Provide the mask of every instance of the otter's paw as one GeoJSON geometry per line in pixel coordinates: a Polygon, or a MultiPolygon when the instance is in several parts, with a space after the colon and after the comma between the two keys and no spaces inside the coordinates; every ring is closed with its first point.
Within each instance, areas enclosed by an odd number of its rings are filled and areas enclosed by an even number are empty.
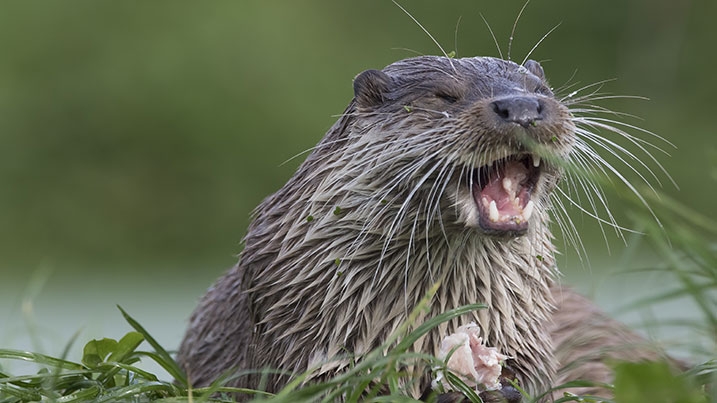
{"type": "Polygon", "coordinates": [[[520,403],[522,400],[522,396],[520,392],[514,387],[509,384],[507,386],[503,386],[500,390],[491,390],[485,391],[479,394],[479,396],[484,403],[520,403]]]}
{"type": "MultiPolygon", "coordinates": [[[[479,393],[479,396],[484,403],[522,403],[522,395],[516,388],[511,385],[505,386],[499,390],[490,390],[479,393]]],[[[450,392],[448,393],[439,394],[436,398],[435,403],[472,403],[466,396],[459,392],[450,392]]]]}

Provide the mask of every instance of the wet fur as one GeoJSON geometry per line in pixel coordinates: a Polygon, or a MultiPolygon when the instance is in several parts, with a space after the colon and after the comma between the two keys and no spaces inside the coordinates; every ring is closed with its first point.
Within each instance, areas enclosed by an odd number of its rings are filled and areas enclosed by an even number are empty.
{"type": "MultiPolygon", "coordinates": [[[[441,284],[426,318],[466,304],[481,302],[490,307],[441,326],[413,346],[416,351],[435,353],[442,338],[462,324],[475,320],[484,331],[486,343],[515,358],[515,371],[522,384],[535,392],[576,373],[598,381],[609,381],[609,370],[596,358],[588,371],[557,374],[559,366],[584,354],[585,345],[575,345],[576,330],[584,328],[585,318],[604,318],[598,311],[569,291],[557,288],[550,220],[556,208],[554,189],[561,176],[560,163],[601,164],[582,137],[589,132],[568,108],[570,102],[554,97],[537,63],[524,66],[494,58],[453,59],[427,56],[396,62],[380,72],[370,71],[356,77],[356,97],[286,185],[258,205],[238,264],[212,286],[192,315],[178,358],[194,386],[206,385],[229,369],[244,370],[268,367],[299,373],[317,365],[316,378],[331,376],[349,363],[334,358],[347,353],[360,357],[382,343],[437,281],[441,284]],[[546,167],[535,194],[536,209],[526,235],[495,237],[481,231],[471,195],[471,170],[515,152],[542,153],[546,167]],[[489,101],[520,92],[544,99],[551,116],[535,127],[518,130],[495,122],[489,107],[489,101]]],[[[235,386],[258,387],[259,375],[246,375],[231,382],[235,386]]],[[[265,386],[271,391],[279,389],[288,378],[273,375],[265,386]]],[[[605,335],[595,329],[598,345],[606,342],[605,335]]],[[[560,221],[560,227],[569,229],[571,224],[560,221]]],[[[601,321],[611,330],[613,322],[601,321]]]]}

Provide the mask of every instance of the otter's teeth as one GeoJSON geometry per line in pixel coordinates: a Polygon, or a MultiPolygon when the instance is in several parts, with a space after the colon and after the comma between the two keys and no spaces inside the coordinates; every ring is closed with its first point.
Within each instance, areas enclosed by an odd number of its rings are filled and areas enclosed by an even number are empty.
{"type": "Polygon", "coordinates": [[[533,154],[532,157],[533,162],[533,166],[537,168],[538,167],[539,167],[541,161],[541,157],[537,155],[533,154]]]}
{"type": "Polygon", "coordinates": [[[493,222],[497,222],[500,218],[499,211],[498,211],[496,202],[494,200],[490,202],[489,209],[489,219],[493,222]]]}
{"type": "Polygon", "coordinates": [[[528,201],[528,202],[523,210],[522,215],[525,220],[529,220],[534,210],[534,204],[532,200],[528,201]]]}
{"type": "Polygon", "coordinates": [[[502,184],[503,189],[510,195],[513,195],[514,191],[512,188],[512,180],[507,177],[503,179],[502,184]]]}
{"type": "Polygon", "coordinates": [[[490,204],[489,203],[487,198],[485,197],[484,196],[481,200],[484,208],[488,209],[490,204]]]}

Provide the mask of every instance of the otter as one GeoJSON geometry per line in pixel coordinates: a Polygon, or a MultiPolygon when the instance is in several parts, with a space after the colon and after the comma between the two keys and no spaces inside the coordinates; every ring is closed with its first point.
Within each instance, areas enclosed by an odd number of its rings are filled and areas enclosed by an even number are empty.
{"type": "MultiPolygon", "coordinates": [[[[354,97],[342,115],[282,189],[265,199],[255,210],[238,263],[209,289],[192,315],[177,358],[194,386],[205,386],[229,370],[272,368],[299,374],[313,367],[317,378],[332,376],[350,364],[338,356],[360,357],[383,343],[434,284],[441,283],[426,314],[418,321],[467,304],[483,303],[488,306],[439,326],[412,347],[417,351],[435,354],[442,338],[464,323],[477,322],[487,343],[512,358],[511,368],[521,385],[534,393],[545,391],[554,383],[571,375],[557,373],[566,360],[580,357],[559,353],[560,347],[581,345],[574,336],[578,333],[605,346],[616,343],[615,338],[595,331],[593,339],[578,329],[582,323],[613,323],[568,289],[559,288],[550,226],[553,193],[565,165],[573,162],[577,151],[576,121],[568,105],[555,96],[538,61],[528,60],[523,65],[493,57],[454,58],[424,55],[395,62],[380,70],[367,70],[353,80],[354,97]]],[[[587,378],[606,383],[609,373],[599,357],[591,360],[587,378]]],[[[245,375],[232,380],[232,386],[259,387],[260,375],[245,375]]],[[[280,389],[289,378],[273,375],[261,382],[270,392],[280,389]]]]}

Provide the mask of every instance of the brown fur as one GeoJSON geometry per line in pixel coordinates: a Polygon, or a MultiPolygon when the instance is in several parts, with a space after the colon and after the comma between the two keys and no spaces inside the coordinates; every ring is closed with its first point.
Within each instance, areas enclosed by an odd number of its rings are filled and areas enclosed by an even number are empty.
{"type": "MultiPolygon", "coordinates": [[[[524,66],[494,58],[452,59],[426,56],[397,62],[380,71],[367,71],[355,79],[355,99],[286,185],[256,208],[239,263],[211,287],[192,316],[178,356],[194,386],[206,385],[228,370],[279,368],[296,374],[318,365],[317,377],[329,377],[349,364],[333,358],[347,352],[359,357],[384,342],[434,283],[442,283],[426,318],[469,303],[485,302],[489,307],[441,326],[413,346],[416,351],[435,353],[442,338],[462,324],[475,320],[483,330],[487,344],[514,358],[516,377],[533,392],[543,390],[555,381],[557,366],[584,355],[584,349],[602,346],[602,339],[591,340],[598,346],[587,345],[575,337],[585,318],[602,317],[588,304],[567,290],[553,294],[556,272],[549,214],[552,207],[551,193],[561,174],[554,161],[570,161],[576,139],[574,119],[567,107],[553,96],[538,64],[530,61],[524,66]],[[491,224],[474,200],[476,169],[504,157],[537,153],[542,156],[540,179],[531,190],[536,209],[527,226],[491,224]],[[540,103],[539,121],[506,120],[497,116],[496,101],[517,96],[540,103]],[[570,347],[555,355],[553,345],[570,347]]],[[[610,377],[605,366],[593,359],[585,375],[601,381],[610,377]]],[[[259,376],[243,376],[232,382],[234,386],[258,387],[259,376]]],[[[287,377],[274,376],[266,386],[271,392],[283,386],[287,377]]],[[[613,329],[613,323],[602,319],[600,324],[613,329]]]]}
{"type": "MultiPolygon", "coordinates": [[[[585,298],[568,289],[555,288],[553,292],[558,307],[554,314],[551,335],[555,348],[555,356],[560,365],[555,384],[559,385],[569,381],[580,380],[588,380],[596,383],[595,386],[569,389],[570,393],[603,396],[609,396],[609,392],[599,384],[609,384],[613,382],[613,376],[610,364],[620,361],[650,361],[665,360],[671,362],[677,367],[684,367],[684,364],[677,362],[666,356],[664,351],[632,331],[623,324],[608,317],[591,302],[585,298]]],[[[557,391],[556,396],[562,395],[563,391],[557,391]]]]}

